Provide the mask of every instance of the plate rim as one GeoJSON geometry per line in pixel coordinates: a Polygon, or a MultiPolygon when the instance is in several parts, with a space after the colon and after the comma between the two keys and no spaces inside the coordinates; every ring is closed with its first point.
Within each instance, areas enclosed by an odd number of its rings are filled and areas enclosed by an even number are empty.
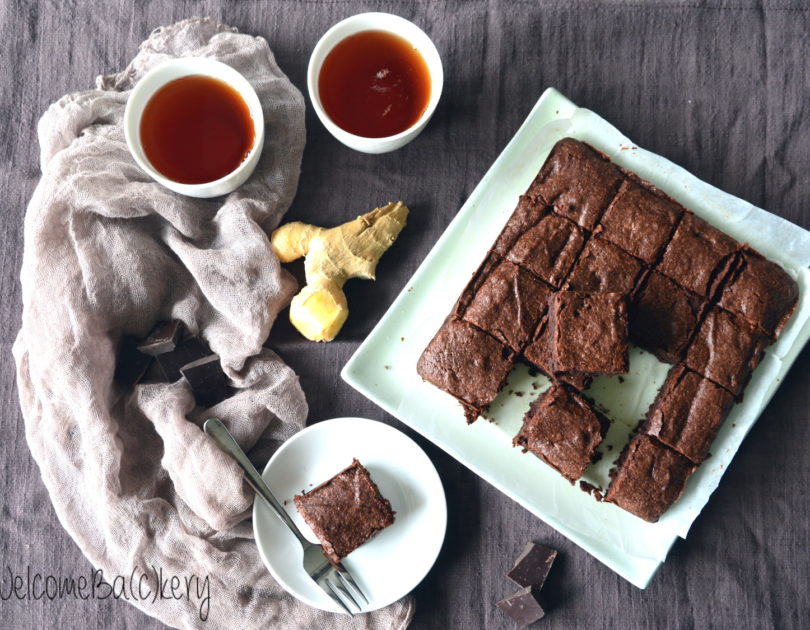
{"type": "MultiPolygon", "coordinates": [[[[337,424],[362,424],[371,423],[375,428],[383,431],[390,430],[406,440],[422,454],[429,466],[426,470],[434,477],[440,492],[440,496],[431,495],[436,501],[441,510],[441,522],[434,520],[435,525],[434,530],[441,530],[441,534],[437,536],[435,552],[426,564],[424,572],[407,590],[391,600],[373,607],[365,606],[359,615],[386,607],[412,592],[425,578],[430,571],[434,567],[446,539],[448,516],[447,500],[443,482],[432,460],[418,443],[402,431],[382,421],[356,416],[344,416],[319,421],[302,429],[283,442],[270,458],[261,471],[261,476],[272,490],[270,474],[271,465],[289,446],[301,438],[323,430],[324,426],[333,426],[337,424]]],[[[328,607],[328,603],[314,600],[294,589],[273,567],[265,551],[266,545],[262,543],[262,536],[259,532],[257,516],[262,499],[255,492],[251,511],[253,535],[262,562],[271,575],[286,592],[309,606],[328,612],[346,615],[347,613],[341,609],[328,607]]],[[[434,514],[433,519],[439,516],[434,514]]]]}

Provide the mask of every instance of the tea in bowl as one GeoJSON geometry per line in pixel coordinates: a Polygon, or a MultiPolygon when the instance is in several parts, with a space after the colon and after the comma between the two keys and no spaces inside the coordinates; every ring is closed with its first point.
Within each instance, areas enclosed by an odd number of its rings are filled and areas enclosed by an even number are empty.
{"type": "Polygon", "coordinates": [[[346,146],[365,153],[384,153],[400,148],[412,140],[424,129],[437,106],[443,88],[443,68],[438,52],[429,37],[416,25],[398,16],[384,13],[363,13],[343,20],[328,30],[314,48],[308,67],[308,90],[315,112],[330,133],[346,146]]]}
{"type": "Polygon", "coordinates": [[[258,163],[264,140],[264,119],[259,99],[249,82],[237,71],[223,63],[208,58],[181,58],[172,60],[153,69],[138,82],[127,103],[124,118],[125,137],[130,151],[138,165],[154,179],[171,190],[189,196],[203,198],[215,197],[231,192],[247,180],[258,163]]]}

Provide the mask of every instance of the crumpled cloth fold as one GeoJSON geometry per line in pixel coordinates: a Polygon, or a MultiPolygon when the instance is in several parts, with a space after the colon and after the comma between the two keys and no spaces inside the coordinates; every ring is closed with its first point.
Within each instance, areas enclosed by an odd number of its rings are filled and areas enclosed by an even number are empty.
{"type": "Polygon", "coordinates": [[[61,523],[108,583],[118,576],[147,575],[137,583],[142,593],[159,593],[155,577],[197,580],[185,597],[128,598],[136,607],[172,626],[184,628],[405,628],[414,612],[411,597],[382,610],[353,619],[312,609],[287,594],[273,579],[260,561],[248,519],[253,497],[238,468],[200,429],[205,417],[218,416],[260,465],[276,445],[304,426],[308,408],[296,374],[263,344],[279,311],[288,304],[297,286],[272,253],[267,234],[277,225],[295,195],[305,140],[304,98],[280,70],[266,41],[207,19],[195,18],[155,30],[123,73],[98,78],[96,89],[65,96],[45,112],[38,126],[42,176],[26,211],[22,270],[23,318],[14,349],[26,436],[61,523]],[[180,56],[210,56],[236,68],[252,83],[263,105],[267,136],[260,164],[248,182],[227,197],[211,200],[189,199],[162,188],[137,167],[125,144],[122,119],[129,91],[143,74],[167,59],[180,56]],[[188,383],[138,385],[131,391],[113,381],[117,345],[123,335],[145,336],[157,320],[180,318],[192,332],[203,336],[217,354],[237,394],[208,410],[196,408],[188,383]]]}

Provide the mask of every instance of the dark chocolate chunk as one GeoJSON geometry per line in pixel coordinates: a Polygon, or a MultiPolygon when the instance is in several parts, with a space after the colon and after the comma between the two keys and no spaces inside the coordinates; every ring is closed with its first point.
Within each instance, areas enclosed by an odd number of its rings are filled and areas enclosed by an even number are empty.
{"type": "Polygon", "coordinates": [[[152,362],[152,357],[144,354],[138,350],[138,341],[132,337],[126,336],[121,339],[118,350],[114,375],[115,381],[130,387],[140,382],[152,362]]]}
{"type": "Polygon", "coordinates": [[[518,628],[523,628],[531,624],[545,616],[545,611],[541,603],[540,594],[540,588],[536,586],[529,586],[508,597],[496,603],[497,607],[516,622],[518,628]]]}
{"type": "Polygon", "coordinates": [[[173,351],[176,347],[184,329],[183,323],[178,320],[172,320],[158,323],[143,342],[138,346],[138,350],[143,353],[148,355],[155,356],[173,351]]]}
{"type": "Polygon", "coordinates": [[[512,569],[507,573],[507,577],[522,587],[533,586],[542,587],[557,555],[557,551],[544,546],[529,542],[516,560],[512,569]]]}
{"type": "Polygon", "coordinates": [[[188,382],[194,393],[196,401],[200,404],[206,406],[211,406],[224,399],[227,394],[227,381],[226,376],[222,369],[218,355],[214,354],[189,363],[180,368],[180,372],[188,382]]]}
{"type": "Polygon", "coordinates": [[[293,496],[296,508],[321,542],[326,556],[335,564],[380,531],[394,523],[394,512],[389,501],[383,497],[366,469],[357,459],[353,459],[351,465],[330,479],[302,495],[293,496]]]}
{"type": "Polygon", "coordinates": [[[173,382],[181,377],[180,369],[184,366],[192,362],[207,356],[212,353],[205,342],[198,338],[194,337],[182,343],[170,352],[158,355],[155,360],[162,369],[166,382],[173,382]]]}

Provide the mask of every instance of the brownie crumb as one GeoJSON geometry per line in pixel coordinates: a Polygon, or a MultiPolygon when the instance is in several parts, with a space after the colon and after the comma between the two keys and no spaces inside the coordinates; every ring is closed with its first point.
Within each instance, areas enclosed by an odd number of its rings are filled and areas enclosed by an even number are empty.
{"type": "Polygon", "coordinates": [[[579,485],[580,489],[593,497],[596,501],[601,502],[604,500],[604,490],[598,486],[585,481],[580,480],[579,485]]]}
{"type": "Polygon", "coordinates": [[[619,383],[623,384],[625,382],[625,378],[624,377],[620,375],[618,378],[619,383]]]}

